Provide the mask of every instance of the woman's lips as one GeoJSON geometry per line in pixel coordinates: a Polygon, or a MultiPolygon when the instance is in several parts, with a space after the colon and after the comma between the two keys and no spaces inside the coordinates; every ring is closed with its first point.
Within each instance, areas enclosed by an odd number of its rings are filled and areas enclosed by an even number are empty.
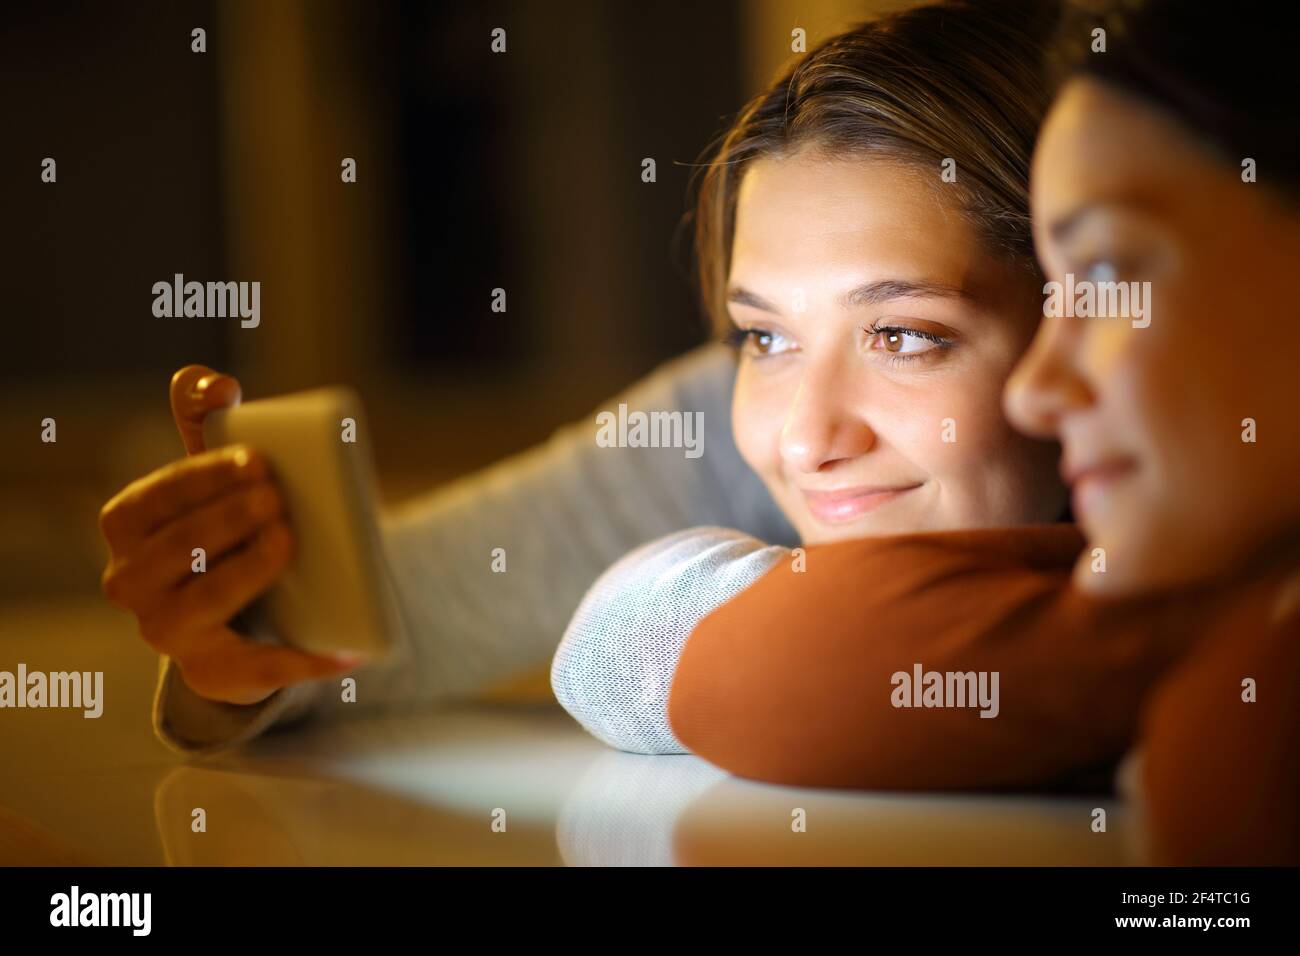
{"type": "Polygon", "coordinates": [[[826,491],[803,490],[808,509],[813,517],[824,522],[835,523],[851,521],[874,510],[884,504],[920,487],[919,483],[909,485],[886,487],[862,487],[838,489],[826,491]]]}
{"type": "Polygon", "coordinates": [[[1062,464],[1062,475],[1071,488],[1072,509],[1076,518],[1082,520],[1095,511],[1115,484],[1135,470],[1135,462],[1128,459],[1116,459],[1093,464],[1077,466],[1062,464]]]}

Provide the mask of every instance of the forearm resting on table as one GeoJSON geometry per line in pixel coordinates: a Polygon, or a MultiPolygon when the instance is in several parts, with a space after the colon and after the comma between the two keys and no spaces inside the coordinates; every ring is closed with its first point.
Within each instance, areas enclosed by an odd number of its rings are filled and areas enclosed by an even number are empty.
{"type": "Polygon", "coordinates": [[[670,693],[669,716],[673,731],[689,750],[738,775],[784,784],[890,789],[1038,788],[1119,759],[1132,741],[1142,695],[1186,646],[1196,607],[1155,602],[1089,603],[1068,588],[1069,570],[1083,543],[1075,528],[1058,525],[1016,529],[938,533],[849,541],[807,548],[804,571],[784,562],[704,619],[686,641],[670,693]],[[898,672],[911,676],[918,666],[924,672],[998,674],[998,716],[985,719],[977,706],[895,706],[898,672]]]}

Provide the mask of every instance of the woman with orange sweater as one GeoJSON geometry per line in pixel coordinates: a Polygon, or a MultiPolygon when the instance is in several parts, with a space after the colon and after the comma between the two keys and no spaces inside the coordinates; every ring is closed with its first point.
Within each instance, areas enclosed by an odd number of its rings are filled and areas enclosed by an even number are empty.
{"type": "Polygon", "coordinates": [[[1050,313],[1006,389],[1007,414],[1022,431],[1062,441],[1062,469],[1086,543],[1063,541],[1049,554],[1016,530],[847,542],[808,549],[804,573],[783,564],[702,622],[685,644],[668,701],[672,729],[691,750],[738,774],[779,782],[905,788],[1042,785],[1140,746],[1136,789],[1152,861],[1182,863],[1300,863],[1300,510],[1296,367],[1300,330],[1292,279],[1300,253],[1300,145],[1272,70],[1287,56],[1280,35],[1247,9],[1219,16],[1192,4],[1158,1],[1118,6],[1104,18],[1068,18],[1060,42],[1066,77],[1036,147],[1032,184],[1035,240],[1047,277],[1067,288],[1119,282],[1144,299],[1143,314],[1050,313]],[[1000,671],[1000,714],[988,721],[971,709],[896,706],[891,679],[915,664],[927,671],[1000,671]],[[1106,31],[1107,50],[1094,53],[1097,27],[1106,31]]]}

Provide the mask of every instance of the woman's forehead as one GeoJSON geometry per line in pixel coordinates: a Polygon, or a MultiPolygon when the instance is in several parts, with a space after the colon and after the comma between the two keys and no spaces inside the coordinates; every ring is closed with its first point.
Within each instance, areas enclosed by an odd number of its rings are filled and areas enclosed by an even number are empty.
{"type": "Polygon", "coordinates": [[[747,176],[738,199],[732,253],[732,270],[788,268],[802,272],[835,272],[870,259],[894,264],[890,272],[960,272],[969,259],[976,234],[956,205],[945,202],[940,187],[926,182],[923,174],[895,163],[795,162],[778,160],[756,168],[747,176]]]}
{"type": "Polygon", "coordinates": [[[1149,210],[1182,208],[1190,196],[1203,196],[1207,184],[1230,173],[1212,153],[1157,106],[1118,90],[1103,81],[1082,77],[1068,82],[1048,113],[1033,157],[1030,187],[1036,229],[1049,232],[1088,204],[1125,205],[1149,210]]]}

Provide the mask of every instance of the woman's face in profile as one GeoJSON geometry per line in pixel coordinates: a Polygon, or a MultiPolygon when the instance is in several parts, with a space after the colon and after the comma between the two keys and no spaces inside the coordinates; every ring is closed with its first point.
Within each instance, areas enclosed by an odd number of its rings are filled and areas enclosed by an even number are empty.
{"type": "Polygon", "coordinates": [[[1300,425],[1300,307],[1295,288],[1300,252],[1300,215],[1267,190],[1268,167],[1261,163],[1258,183],[1243,182],[1238,158],[1213,156],[1170,117],[1095,80],[1076,79],[1067,85],[1045,122],[1034,160],[1032,186],[1035,242],[1049,281],[1084,280],[1147,284],[1144,318],[1067,316],[1046,319],[1032,347],[1008,384],[1005,407],[1013,421],[1030,434],[1059,438],[1064,472],[1071,480],[1075,515],[1090,539],[1090,547],[1076,569],[1075,584],[1090,592],[1115,595],[1181,586],[1230,572],[1271,540],[1293,536],[1300,525],[1300,425]],[[1091,548],[1103,549],[1105,572],[1100,571],[1091,548]]]}
{"type": "Polygon", "coordinates": [[[728,288],[729,313],[742,339],[732,421],[739,450],[807,543],[891,533],[1007,525],[1057,520],[1065,505],[1054,444],[1026,439],[1008,425],[999,406],[1003,383],[1034,333],[1041,311],[1040,289],[1021,267],[987,252],[935,170],[932,175],[883,160],[829,159],[814,149],[755,160],[741,180],[728,288]]]}

